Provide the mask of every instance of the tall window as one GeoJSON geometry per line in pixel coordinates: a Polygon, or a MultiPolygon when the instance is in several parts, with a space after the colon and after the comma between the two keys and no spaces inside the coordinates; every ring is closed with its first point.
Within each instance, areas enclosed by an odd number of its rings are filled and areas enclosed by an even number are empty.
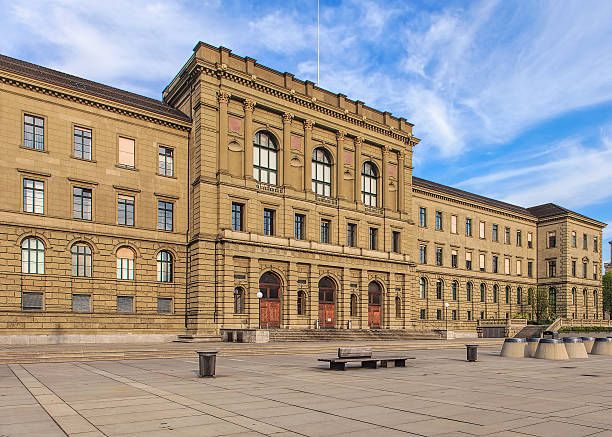
{"type": "Polygon", "coordinates": [[[516,263],[516,274],[519,276],[523,275],[522,274],[522,262],[521,260],[517,260],[516,263]]]}
{"type": "Polygon", "coordinates": [[[522,289],[523,288],[519,287],[517,289],[517,296],[516,303],[519,305],[523,304],[522,303],[522,289]]]}
{"type": "Polygon", "coordinates": [[[419,281],[419,296],[421,299],[425,299],[426,297],[426,279],[421,277],[419,281]]]}
{"type": "Polygon", "coordinates": [[[492,257],[492,265],[493,273],[498,273],[498,256],[494,255],[492,257]]]}
{"type": "Polygon", "coordinates": [[[401,252],[400,251],[400,232],[398,231],[392,231],[392,252],[397,253],[401,252]]]}
{"type": "Polygon", "coordinates": [[[587,262],[583,262],[583,278],[587,278],[587,267],[588,263],[587,262]]]}
{"type": "Polygon", "coordinates": [[[277,147],[272,135],[264,131],[261,131],[256,133],[254,137],[253,158],[253,176],[258,181],[275,185],[277,182],[277,147]]]}
{"type": "Polygon", "coordinates": [[[594,252],[598,252],[598,238],[596,237],[594,237],[593,242],[593,250],[594,252]]]}
{"type": "Polygon", "coordinates": [[[455,280],[452,284],[452,300],[455,301],[457,300],[458,286],[458,284],[455,280]]]}
{"type": "Polygon", "coordinates": [[[472,283],[468,282],[466,285],[466,299],[467,301],[471,301],[472,299],[472,283]]]}
{"type": "Polygon", "coordinates": [[[158,230],[171,231],[173,230],[173,203],[165,201],[158,200],[158,230]]]}
{"type": "Polygon", "coordinates": [[[508,227],[505,228],[504,239],[504,243],[506,244],[510,244],[511,242],[510,232],[510,228],[508,227]]]}
{"type": "Polygon", "coordinates": [[[399,296],[396,296],[395,299],[395,314],[396,318],[401,318],[402,311],[401,310],[401,300],[399,296]]]}
{"type": "Polygon", "coordinates": [[[38,150],[44,150],[44,118],[26,114],[24,116],[24,147],[33,149],[38,150]]]}
{"type": "Polygon", "coordinates": [[[22,269],[21,268],[22,273],[37,274],[44,274],[45,250],[43,242],[36,238],[31,237],[23,240],[21,245],[22,269]]]}
{"type": "Polygon", "coordinates": [[[441,266],[442,266],[443,262],[443,253],[442,248],[438,247],[436,249],[436,265],[441,266]]]}
{"type": "Polygon", "coordinates": [[[440,211],[436,211],[435,215],[436,225],[436,230],[441,230],[443,229],[442,216],[442,212],[440,211]]]}
{"type": "Polygon", "coordinates": [[[419,246],[420,262],[422,264],[426,264],[427,262],[427,246],[425,245],[421,245],[419,246]]]}
{"type": "Polygon", "coordinates": [[[306,294],[305,292],[300,290],[297,295],[297,311],[298,315],[305,315],[306,313],[306,294]]]}
{"type": "Polygon", "coordinates": [[[493,223],[492,230],[492,240],[497,242],[498,240],[498,225],[494,224],[493,223]]]}
{"type": "Polygon", "coordinates": [[[493,302],[496,303],[498,302],[498,288],[500,288],[496,285],[494,285],[493,290],[493,302]]]}
{"type": "Polygon", "coordinates": [[[517,246],[522,246],[522,232],[519,230],[517,230],[516,236],[517,246]]]}
{"type": "Polygon", "coordinates": [[[509,286],[506,286],[505,289],[505,303],[508,304],[510,303],[511,297],[511,291],[509,286]]]}
{"type": "Polygon", "coordinates": [[[458,266],[458,254],[457,250],[451,250],[451,265],[453,268],[457,268],[458,266]]]}
{"type": "Polygon", "coordinates": [[[528,269],[528,277],[532,277],[533,275],[533,263],[532,261],[528,261],[527,265],[528,269]]]}
{"type": "Polygon", "coordinates": [[[555,248],[556,246],[556,233],[555,231],[552,231],[548,232],[548,247],[551,248],[555,248]]]}
{"type": "Polygon", "coordinates": [[[472,253],[470,252],[466,252],[465,257],[466,255],[466,269],[468,270],[472,270],[472,253]]]}
{"type": "Polygon", "coordinates": [[[528,248],[532,248],[533,247],[532,234],[530,231],[527,235],[527,244],[528,248]]]}
{"type": "Polygon", "coordinates": [[[548,276],[552,278],[552,277],[556,277],[556,260],[551,260],[549,261],[548,262],[548,276]]]}
{"type": "Polygon", "coordinates": [[[505,258],[504,261],[504,271],[506,275],[510,275],[510,260],[509,258],[505,258]]]}
{"type": "Polygon", "coordinates": [[[91,189],[86,189],[78,187],[73,187],[73,217],[79,219],[88,220],[92,220],[92,193],[91,189]]]}
{"type": "Polygon", "coordinates": [[[442,281],[438,280],[436,283],[436,299],[441,300],[442,298],[442,292],[443,286],[442,281]]]}
{"type": "MultiPolygon", "coordinates": [[[[236,314],[240,314],[244,313],[244,290],[240,287],[236,287],[234,290],[234,313],[236,314]]],[[[299,308],[298,306],[298,310],[299,312],[299,308]]]]}
{"type": "Polygon", "coordinates": [[[330,229],[331,221],[327,219],[322,219],[321,222],[321,243],[329,243],[330,239],[330,229]]]}
{"type": "Polygon", "coordinates": [[[28,179],[23,179],[23,207],[25,212],[40,214],[44,214],[44,182],[28,179]]]}
{"type": "Polygon", "coordinates": [[[72,275],[75,276],[88,277],[92,276],[92,257],[91,250],[89,246],[85,244],[74,244],[71,249],[72,259],[72,275]]]}
{"type": "Polygon", "coordinates": [[[274,235],[274,220],[275,212],[274,210],[265,208],[264,210],[263,225],[264,235],[274,235]]]}
{"type": "Polygon", "coordinates": [[[157,282],[173,282],[173,256],[169,251],[163,250],[158,253],[157,258],[157,282]]]}
{"type": "Polygon", "coordinates": [[[122,166],[133,168],[135,167],[135,141],[132,139],[123,137],[119,137],[118,144],[118,164],[122,166]]]}
{"type": "Polygon", "coordinates": [[[356,245],[356,224],[352,223],[348,223],[347,226],[347,246],[351,247],[355,247],[356,245]]]}
{"type": "Polygon", "coordinates": [[[481,254],[483,253],[479,254],[479,263],[480,271],[485,271],[485,254],[481,254]]]}
{"type": "Polygon", "coordinates": [[[122,247],[118,249],[116,254],[117,258],[117,267],[116,271],[117,275],[117,279],[130,280],[134,280],[134,253],[131,248],[126,247],[122,247]]]}
{"type": "Polygon", "coordinates": [[[481,221],[479,224],[479,237],[482,239],[486,238],[485,237],[485,226],[486,226],[485,222],[481,221]]]}
{"type": "Polygon", "coordinates": [[[378,173],[375,165],[371,162],[368,161],[363,163],[362,168],[361,180],[362,198],[362,202],[368,206],[377,207],[377,187],[378,173]]]}
{"type": "Polygon", "coordinates": [[[427,225],[426,214],[426,208],[422,207],[420,207],[419,210],[419,226],[424,227],[428,226],[427,225]]]}
{"type": "Polygon", "coordinates": [[[232,230],[237,231],[244,231],[243,220],[243,215],[244,205],[236,202],[232,202],[232,230]]]}
{"type": "Polygon", "coordinates": [[[485,302],[485,299],[486,287],[484,283],[481,283],[480,286],[480,300],[481,302],[485,302]]]}
{"type": "Polygon", "coordinates": [[[572,260],[571,263],[571,273],[573,277],[576,277],[576,266],[577,264],[575,260],[572,260]]]}
{"type": "Polygon", "coordinates": [[[303,214],[295,214],[294,219],[294,235],[295,239],[300,240],[306,239],[305,238],[305,215],[303,214]]]}
{"type": "Polygon", "coordinates": [[[128,226],[134,226],[135,220],[135,202],[134,197],[130,196],[120,195],[118,197],[117,212],[118,224],[128,226]]]}
{"type": "Polygon", "coordinates": [[[369,246],[370,250],[377,250],[377,239],[378,229],[373,227],[370,227],[369,232],[369,246]]]}
{"type": "Polygon", "coordinates": [[[466,218],[466,236],[472,236],[472,222],[471,218],[466,218]]]}
{"type": "Polygon", "coordinates": [[[357,296],[356,294],[351,294],[350,299],[350,316],[353,317],[357,316],[358,313],[357,296]]]}
{"type": "Polygon", "coordinates": [[[158,153],[158,171],[160,175],[167,176],[173,176],[173,149],[165,146],[159,146],[158,153]]]}
{"type": "Polygon", "coordinates": [[[572,247],[576,248],[577,246],[577,238],[576,231],[572,231],[571,236],[571,243],[572,247]]]}
{"type": "Polygon", "coordinates": [[[457,217],[456,215],[452,215],[451,218],[451,233],[457,234],[457,217]]]}
{"type": "Polygon", "coordinates": [[[312,191],[320,195],[331,197],[331,159],[328,152],[324,148],[320,147],[313,150],[312,161],[312,191]]]}
{"type": "Polygon", "coordinates": [[[583,249],[586,250],[588,249],[588,239],[587,234],[583,234],[583,249]]]}
{"type": "Polygon", "coordinates": [[[74,148],[73,152],[75,157],[81,159],[88,160],[92,160],[92,132],[90,129],[75,127],[74,130],[74,148]]]}

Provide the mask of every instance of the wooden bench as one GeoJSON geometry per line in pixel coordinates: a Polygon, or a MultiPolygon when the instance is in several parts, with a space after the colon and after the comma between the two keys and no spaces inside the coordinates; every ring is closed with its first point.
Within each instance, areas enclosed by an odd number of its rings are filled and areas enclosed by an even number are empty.
{"type": "Polygon", "coordinates": [[[371,348],[363,348],[353,347],[351,348],[338,348],[338,358],[321,358],[317,361],[325,362],[329,362],[330,366],[330,369],[339,370],[345,370],[345,365],[348,363],[361,363],[361,367],[366,368],[377,368],[377,363],[380,362],[380,367],[389,367],[390,362],[395,367],[405,367],[406,359],[414,359],[414,357],[402,356],[373,356],[371,348]]]}

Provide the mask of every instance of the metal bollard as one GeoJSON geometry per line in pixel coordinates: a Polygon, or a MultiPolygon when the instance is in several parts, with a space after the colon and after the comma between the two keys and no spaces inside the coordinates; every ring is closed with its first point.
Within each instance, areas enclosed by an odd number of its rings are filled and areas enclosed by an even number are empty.
{"type": "Polygon", "coordinates": [[[215,375],[216,361],[216,355],[219,351],[197,351],[199,358],[199,377],[212,377],[215,375]]]}
{"type": "Polygon", "coordinates": [[[467,361],[470,362],[476,362],[478,357],[478,350],[477,352],[478,345],[474,344],[468,344],[466,345],[467,351],[467,361]]]}

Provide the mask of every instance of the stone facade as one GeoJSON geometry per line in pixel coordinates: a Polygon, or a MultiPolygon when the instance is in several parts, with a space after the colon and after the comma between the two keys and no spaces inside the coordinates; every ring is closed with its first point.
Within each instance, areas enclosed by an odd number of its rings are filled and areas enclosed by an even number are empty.
{"type": "Polygon", "coordinates": [[[257,64],[255,60],[234,55],[229,50],[198,43],[191,58],[164,91],[162,103],[78,79],[38,77],[13,59],[0,64],[0,138],[4,152],[2,177],[5,184],[0,222],[1,280],[7,293],[0,294],[0,335],[47,334],[185,333],[218,333],[220,329],[269,327],[292,328],[410,329],[417,330],[444,328],[475,332],[478,318],[502,318],[531,313],[530,296],[539,285],[556,291],[556,313],[565,317],[601,317],[601,278],[571,276],[571,260],[586,260],[590,274],[601,264],[601,223],[560,208],[521,208],[412,177],[412,150],[418,144],[409,122],[313,85],[257,64]],[[44,244],[45,273],[28,273],[21,263],[22,242],[31,237],[44,244]],[[44,182],[44,210],[32,214],[24,205],[24,179],[44,182]],[[39,151],[24,143],[28,115],[44,119],[44,145],[39,151]],[[86,160],[74,156],[76,128],[84,128],[92,134],[92,157],[86,160]],[[91,218],[75,218],[74,188],[91,189],[91,218]],[[74,270],[74,243],[91,249],[92,274],[84,276],[74,270]],[[119,225],[118,201],[126,197],[135,199],[134,226],[119,225]],[[134,255],[133,279],[118,279],[118,260],[128,246],[134,255]],[[173,227],[160,231],[158,200],[173,205],[173,227]],[[160,276],[160,250],[171,254],[171,282],[160,276]],[[24,308],[24,293],[42,292],[42,309],[24,308]],[[91,294],[90,311],[74,312],[74,295],[91,294]],[[160,174],[162,150],[172,150],[172,176],[160,174]],[[571,247],[571,232],[588,235],[590,251],[571,247]],[[135,165],[123,166],[126,140],[135,146],[135,165]],[[122,296],[133,296],[133,312],[118,312],[122,296]],[[557,260],[556,276],[548,278],[547,261],[557,260]],[[550,230],[556,231],[558,245],[546,247],[550,230]],[[471,219],[471,236],[466,230],[466,219],[471,219]],[[598,252],[593,252],[593,238],[598,238],[598,252]],[[573,287],[582,291],[571,301],[573,287]],[[587,300],[579,298],[586,288],[587,300]],[[471,270],[465,263],[471,255],[471,270]]]}

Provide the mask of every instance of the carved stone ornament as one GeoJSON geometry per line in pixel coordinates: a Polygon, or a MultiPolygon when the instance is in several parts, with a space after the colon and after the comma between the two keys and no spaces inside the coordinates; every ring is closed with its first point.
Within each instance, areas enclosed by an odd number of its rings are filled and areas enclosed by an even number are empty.
{"type": "Polygon", "coordinates": [[[284,123],[291,123],[293,119],[293,114],[285,112],[284,114],[283,112],[282,118],[284,123]]]}
{"type": "Polygon", "coordinates": [[[341,141],[345,139],[345,133],[343,131],[339,131],[336,133],[336,137],[338,141],[341,141]]]}
{"type": "Polygon", "coordinates": [[[302,163],[300,159],[296,157],[293,157],[290,161],[290,166],[293,167],[301,167],[302,165],[302,163]]]}
{"type": "Polygon", "coordinates": [[[228,103],[230,98],[231,94],[226,92],[218,92],[217,95],[219,104],[220,103],[228,103]]]}
{"type": "Polygon", "coordinates": [[[250,99],[245,99],[243,103],[243,107],[245,111],[253,111],[255,106],[256,106],[256,102],[250,99]]]}
{"type": "Polygon", "coordinates": [[[313,120],[304,120],[303,125],[304,123],[304,129],[307,130],[312,130],[315,123],[313,120]]]}
{"type": "Polygon", "coordinates": [[[243,149],[242,145],[239,143],[235,141],[233,141],[228,144],[228,148],[230,151],[237,152],[241,152],[243,149]]]}

